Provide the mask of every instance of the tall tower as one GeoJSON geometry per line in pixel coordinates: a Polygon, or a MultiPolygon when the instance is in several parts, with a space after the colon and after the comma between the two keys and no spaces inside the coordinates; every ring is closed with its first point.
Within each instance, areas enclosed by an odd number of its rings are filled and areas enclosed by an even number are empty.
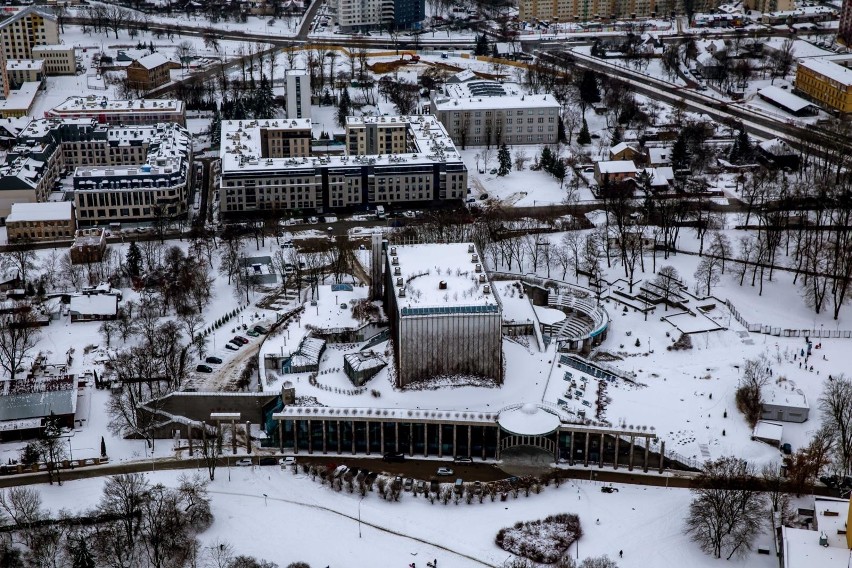
{"type": "Polygon", "coordinates": [[[370,296],[372,300],[383,300],[383,253],[384,245],[383,236],[381,232],[376,232],[371,235],[371,294],[370,296]]]}

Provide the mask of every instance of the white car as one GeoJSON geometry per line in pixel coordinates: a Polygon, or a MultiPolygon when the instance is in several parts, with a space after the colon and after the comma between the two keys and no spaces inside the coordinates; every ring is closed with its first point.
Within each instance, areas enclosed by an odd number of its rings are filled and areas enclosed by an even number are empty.
{"type": "Polygon", "coordinates": [[[241,458],[235,462],[235,465],[238,466],[244,467],[248,466],[252,466],[252,460],[249,458],[241,458]]]}
{"type": "Polygon", "coordinates": [[[439,467],[436,472],[438,476],[450,476],[454,475],[454,471],[452,469],[445,467],[439,467]]]}
{"type": "Polygon", "coordinates": [[[296,463],[296,458],[292,456],[286,456],[288,457],[281,458],[279,461],[280,466],[283,468],[297,464],[296,463]]]}

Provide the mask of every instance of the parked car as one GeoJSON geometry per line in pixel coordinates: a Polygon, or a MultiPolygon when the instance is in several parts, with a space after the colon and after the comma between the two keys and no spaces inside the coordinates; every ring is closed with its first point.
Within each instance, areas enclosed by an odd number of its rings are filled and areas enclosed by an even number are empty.
{"type": "Polygon", "coordinates": [[[225,345],[225,348],[230,350],[235,351],[239,349],[240,347],[240,345],[236,345],[230,342],[225,345]]]}
{"type": "Polygon", "coordinates": [[[241,335],[237,335],[232,339],[244,345],[249,343],[250,341],[244,337],[240,336],[241,335]]]}
{"type": "Polygon", "coordinates": [[[473,462],[472,458],[468,457],[460,456],[456,456],[454,460],[456,462],[454,463],[465,464],[469,464],[473,463],[473,462]]]}
{"type": "Polygon", "coordinates": [[[273,457],[261,457],[259,460],[259,465],[261,466],[265,466],[276,465],[277,460],[273,457]]]}
{"type": "Polygon", "coordinates": [[[413,479],[409,478],[405,478],[405,479],[403,483],[403,489],[406,491],[410,491],[413,489],[413,485],[414,485],[413,479]]]}
{"type": "Polygon", "coordinates": [[[430,482],[429,491],[432,493],[438,493],[440,489],[440,484],[437,480],[433,479],[430,482]]]}
{"type": "Polygon", "coordinates": [[[223,361],[220,357],[210,356],[205,359],[206,364],[207,363],[214,364],[221,364],[223,361]]]}
{"type": "Polygon", "coordinates": [[[487,200],[489,197],[487,193],[482,193],[484,194],[481,194],[479,199],[482,200],[487,200]]]}
{"type": "Polygon", "coordinates": [[[256,331],[253,329],[251,329],[246,332],[246,334],[250,337],[258,337],[260,334],[256,331]]]}
{"type": "Polygon", "coordinates": [[[475,495],[478,495],[482,493],[482,483],[479,481],[474,481],[473,491],[475,495]]]}
{"type": "Polygon", "coordinates": [[[464,489],[464,483],[462,478],[457,478],[454,483],[454,492],[460,495],[463,493],[464,489]]]}
{"type": "Polygon", "coordinates": [[[614,487],[608,486],[603,486],[605,487],[601,487],[601,492],[608,493],[618,492],[619,490],[620,489],[614,487]]]}
{"type": "Polygon", "coordinates": [[[837,475],[833,475],[829,476],[820,476],[819,481],[825,485],[830,488],[835,488],[839,486],[840,480],[837,475]]]}
{"type": "Polygon", "coordinates": [[[780,448],[782,452],[786,455],[791,455],[792,453],[792,447],[790,443],[783,443],[780,448]]]}
{"type": "Polygon", "coordinates": [[[422,480],[421,480],[416,483],[416,489],[418,493],[425,493],[427,488],[426,482],[422,480]]]}
{"type": "Polygon", "coordinates": [[[213,369],[208,365],[204,364],[198,364],[196,368],[197,373],[198,372],[205,373],[212,373],[213,369]]]}
{"type": "Polygon", "coordinates": [[[280,458],[278,464],[283,468],[297,464],[296,463],[296,458],[292,456],[288,456],[286,457],[280,458]]]}
{"type": "Polygon", "coordinates": [[[405,461],[405,455],[402,453],[385,453],[383,456],[383,461],[388,462],[396,462],[400,463],[405,461]]]}
{"type": "Polygon", "coordinates": [[[235,462],[235,465],[238,466],[244,467],[248,466],[252,466],[252,460],[249,458],[241,458],[235,462]]]}
{"type": "Polygon", "coordinates": [[[445,467],[439,467],[436,472],[437,475],[442,476],[450,476],[454,475],[454,471],[452,469],[445,467]]]}
{"type": "Polygon", "coordinates": [[[254,331],[260,334],[264,334],[264,335],[269,333],[269,330],[263,326],[259,325],[256,325],[253,329],[255,330],[254,331]]]}

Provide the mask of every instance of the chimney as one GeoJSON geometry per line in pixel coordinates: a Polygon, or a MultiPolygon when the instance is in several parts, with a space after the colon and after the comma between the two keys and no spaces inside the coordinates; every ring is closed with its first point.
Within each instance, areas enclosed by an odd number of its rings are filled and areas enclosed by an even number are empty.
{"type": "Polygon", "coordinates": [[[442,281],[439,282],[439,290],[447,290],[447,282],[442,280],[442,281]]]}

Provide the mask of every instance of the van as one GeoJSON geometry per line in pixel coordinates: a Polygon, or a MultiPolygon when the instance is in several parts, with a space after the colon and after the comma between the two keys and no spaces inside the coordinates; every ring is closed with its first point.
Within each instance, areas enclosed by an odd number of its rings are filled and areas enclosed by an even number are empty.
{"type": "Polygon", "coordinates": [[[379,204],[376,208],[376,218],[379,219],[384,219],[386,215],[384,206],[380,205],[379,204]]]}
{"type": "Polygon", "coordinates": [[[454,489],[455,493],[460,495],[463,493],[464,487],[463,479],[458,477],[455,481],[454,485],[454,489]]]}

